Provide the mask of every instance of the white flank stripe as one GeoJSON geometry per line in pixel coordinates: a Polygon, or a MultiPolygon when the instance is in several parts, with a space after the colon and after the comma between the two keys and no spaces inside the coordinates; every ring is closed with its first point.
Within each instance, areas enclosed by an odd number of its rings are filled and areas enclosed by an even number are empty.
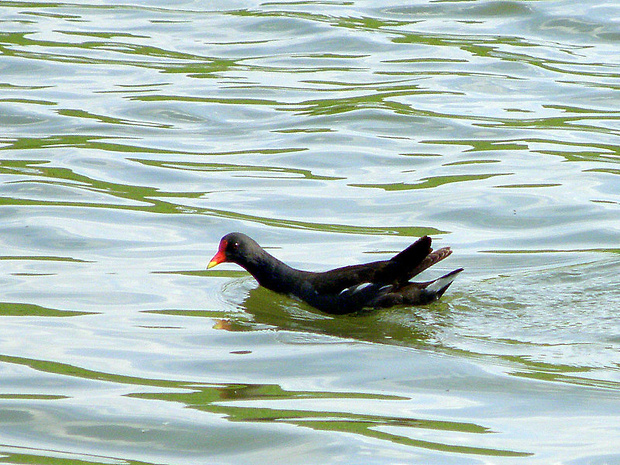
{"type": "Polygon", "coordinates": [[[373,284],[369,282],[365,283],[363,283],[358,285],[343,289],[340,293],[339,295],[341,295],[345,293],[349,293],[354,294],[361,291],[369,286],[372,286],[373,284]]]}

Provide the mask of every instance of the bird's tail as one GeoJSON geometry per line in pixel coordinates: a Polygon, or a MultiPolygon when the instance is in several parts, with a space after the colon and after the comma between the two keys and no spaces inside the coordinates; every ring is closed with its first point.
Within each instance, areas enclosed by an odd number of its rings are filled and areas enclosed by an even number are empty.
{"type": "Polygon", "coordinates": [[[423,290],[434,300],[439,299],[453,282],[459,273],[463,271],[463,268],[459,268],[429,283],[427,287],[423,290]]]}

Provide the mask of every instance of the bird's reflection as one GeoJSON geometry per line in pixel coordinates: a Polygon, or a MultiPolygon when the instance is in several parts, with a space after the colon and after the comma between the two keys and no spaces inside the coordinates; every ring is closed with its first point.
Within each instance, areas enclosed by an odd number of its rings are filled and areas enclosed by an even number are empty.
{"type": "Polygon", "coordinates": [[[228,300],[235,302],[235,306],[243,312],[243,317],[239,315],[217,321],[214,328],[233,331],[245,331],[264,326],[284,330],[310,333],[368,342],[415,346],[435,345],[438,339],[438,334],[450,321],[449,304],[441,301],[422,307],[404,306],[381,310],[367,310],[348,315],[329,315],[316,310],[302,302],[275,293],[261,287],[247,289],[254,283],[249,279],[230,281],[223,291],[228,300]]]}

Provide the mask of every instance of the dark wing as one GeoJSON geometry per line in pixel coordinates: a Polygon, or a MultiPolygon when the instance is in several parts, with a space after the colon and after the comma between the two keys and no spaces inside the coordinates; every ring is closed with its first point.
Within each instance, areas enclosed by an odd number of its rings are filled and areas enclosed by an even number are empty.
{"type": "Polygon", "coordinates": [[[386,284],[380,277],[385,274],[385,268],[389,266],[390,261],[380,261],[366,264],[349,266],[335,269],[321,273],[313,273],[308,279],[315,291],[321,294],[328,294],[337,295],[347,289],[361,286],[365,284],[371,284],[379,282],[386,284]]]}
{"type": "Polygon", "coordinates": [[[449,249],[442,249],[432,254],[431,240],[428,236],[424,236],[389,260],[344,267],[321,273],[312,273],[308,278],[315,291],[321,294],[339,294],[346,290],[360,292],[362,288],[357,289],[360,285],[372,284],[381,287],[390,284],[397,286],[405,285],[411,278],[433,264],[449,255],[449,249]]]}
{"type": "Polygon", "coordinates": [[[447,280],[441,290],[432,288],[432,282],[420,283],[408,282],[411,278],[450,255],[451,251],[446,247],[433,252],[430,246],[432,240],[425,236],[389,260],[339,268],[321,273],[305,273],[302,288],[298,295],[312,305],[328,313],[339,314],[354,312],[368,306],[382,307],[406,303],[413,304],[428,303],[441,295],[454,279],[447,280]]]}
{"type": "Polygon", "coordinates": [[[298,296],[313,306],[328,313],[335,314],[344,314],[354,312],[362,309],[375,300],[386,293],[391,291],[395,287],[391,284],[386,285],[377,283],[365,282],[345,287],[341,285],[347,280],[340,280],[335,283],[339,286],[328,286],[322,281],[315,286],[312,285],[310,281],[306,281],[307,285],[298,296]]]}

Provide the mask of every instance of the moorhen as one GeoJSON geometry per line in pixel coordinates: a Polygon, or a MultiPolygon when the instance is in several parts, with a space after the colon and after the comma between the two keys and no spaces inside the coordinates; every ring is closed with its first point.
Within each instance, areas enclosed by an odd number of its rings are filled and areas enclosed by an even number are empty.
{"type": "Polygon", "coordinates": [[[335,314],[345,314],[355,312],[365,308],[383,308],[398,305],[423,305],[439,299],[463,269],[459,268],[435,280],[420,283],[408,281],[413,277],[451,254],[450,248],[446,247],[433,251],[431,247],[431,238],[424,236],[404,250],[388,260],[344,267],[322,272],[312,272],[297,270],[285,264],[271,255],[245,234],[236,232],[225,235],[221,240],[218,251],[208,264],[207,270],[223,262],[233,262],[244,268],[263,286],[273,291],[295,297],[326,313],[335,314]]]}

